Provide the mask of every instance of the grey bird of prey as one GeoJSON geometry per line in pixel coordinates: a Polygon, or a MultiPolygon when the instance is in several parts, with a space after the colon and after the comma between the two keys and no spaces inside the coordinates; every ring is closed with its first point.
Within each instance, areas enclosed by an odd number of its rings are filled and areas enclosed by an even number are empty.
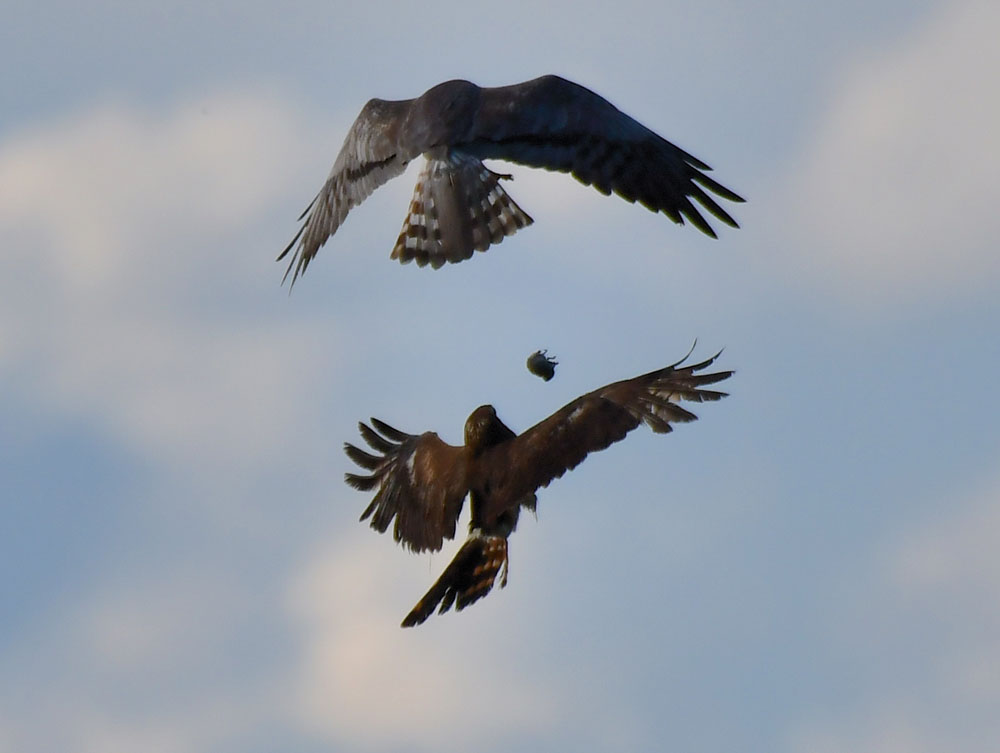
{"type": "Polygon", "coordinates": [[[499,577],[501,588],[507,583],[508,538],[516,528],[521,508],[536,509],[536,491],[581,463],[589,454],[608,447],[645,422],[655,433],[671,432],[675,423],[694,421],[697,416],[679,403],[716,401],[727,394],[707,387],[729,378],[731,371],[703,373],[719,354],[701,362],[685,365],[686,359],[647,374],[610,384],[577,398],[520,435],[504,425],[491,404],[478,407],[466,421],[464,446],[452,446],[442,441],[434,431],[412,436],[372,417],[370,425],[359,423],[360,434],[375,454],[345,442],[346,455],[368,473],[345,473],[346,482],[360,491],[378,490],[360,517],[381,533],[393,526],[394,539],[414,551],[440,550],[444,538],[453,538],[465,498],[469,495],[471,512],[468,538],[440,577],[402,622],[403,628],[421,624],[437,609],[445,613],[453,604],[458,611],[487,595],[499,577]]]}
{"type": "Polygon", "coordinates": [[[284,277],[292,273],[292,284],[304,272],[320,248],[338,229],[350,211],[388,180],[403,173],[410,161],[423,154],[427,160],[418,178],[407,216],[390,258],[434,267],[465,260],[534,222],[506,192],[499,182],[512,176],[490,171],[481,160],[496,159],[570,174],[608,196],[613,192],[684,225],[685,220],[713,238],[717,236],[691,199],[719,221],[735,228],[739,225],[707,192],[734,203],[744,199],[706,175],[710,166],[667,141],[585,87],[551,74],[533,80],[504,87],[484,88],[460,79],[437,85],[415,99],[395,101],[372,99],[366,104],[352,126],[323,187],[299,218],[305,222],[277,260],[283,259],[294,249],[284,277]]]}

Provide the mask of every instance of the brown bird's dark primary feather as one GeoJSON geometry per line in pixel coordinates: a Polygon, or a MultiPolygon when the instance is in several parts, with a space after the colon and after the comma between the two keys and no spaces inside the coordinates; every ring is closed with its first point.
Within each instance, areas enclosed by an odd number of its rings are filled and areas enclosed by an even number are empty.
{"type": "Polygon", "coordinates": [[[351,211],[383,183],[403,173],[410,161],[424,154],[427,160],[416,185],[404,225],[391,252],[391,258],[434,267],[465,260],[534,222],[504,190],[499,180],[512,177],[495,173],[484,166],[482,159],[504,160],[532,167],[568,173],[606,195],[613,193],[682,224],[689,222],[713,239],[717,235],[700,210],[734,228],[739,225],[711,196],[738,203],[745,200],[707,175],[710,166],[659,136],[589,89],[552,74],[510,86],[484,88],[459,79],[439,84],[415,99],[393,101],[370,99],[352,126],[324,186],[299,218],[304,223],[277,260],[283,259],[294,249],[285,274],[295,281],[351,211]]]}
{"type": "Polygon", "coordinates": [[[536,491],[581,463],[588,454],[607,448],[644,422],[656,433],[672,432],[673,424],[694,421],[697,416],[679,403],[715,401],[728,394],[709,387],[730,377],[733,371],[704,372],[718,358],[719,354],[697,363],[685,364],[687,358],[647,374],[610,384],[580,397],[518,436],[502,422],[491,405],[479,406],[466,421],[464,446],[448,445],[432,432],[412,436],[374,418],[370,425],[359,423],[360,434],[375,454],[345,443],[346,454],[368,474],[346,473],[345,480],[357,490],[378,492],[360,517],[381,533],[393,525],[394,540],[415,551],[440,548],[445,538],[453,538],[466,494],[470,497],[471,515],[469,537],[442,575],[403,621],[404,628],[422,623],[435,610],[461,609],[488,594],[499,576],[502,587],[506,582],[509,535],[516,529],[521,508],[535,509],[536,491]]]}

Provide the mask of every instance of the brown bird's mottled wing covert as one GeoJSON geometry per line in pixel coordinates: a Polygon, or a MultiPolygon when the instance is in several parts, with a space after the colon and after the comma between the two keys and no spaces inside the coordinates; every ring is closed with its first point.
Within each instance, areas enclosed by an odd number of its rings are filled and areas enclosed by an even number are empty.
{"type": "Polygon", "coordinates": [[[394,539],[415,550],[440,548],[443,538],[452,538],[466,493],[471,499],[470,535],[452,562],[403,622],[404,627],[422,623],[440,604],[440,611],[467,606],[489,593],[498,577],[506,583],[509,535],[515,530],[521,508],[535,509],[535,491],[580,464],[591,453],[607,448],[644,422],[656,433],[670,432],[674,423],[694,421],[697,416],[678,403],[716,401],[727,394],[708,387],[729,378],[733,371],[705,372],[717,356],[685,366],[686,358],[668,367],[602,387],[575,400],[518,436],[498,418],[492,405],[479,406],[469,417],[465,427],[465,446],[456,448],[443,442],[432,432],[411,436],[373,418],[371,427],[360,423],[361,435],[377,454],[372,454],[345,443],[346,453],[370,475],[346,474],[347,483],[363,491],[379,489],[361,519],[372,518],[371,526],[382,533],[395,521],[394,539]]]}
{"type": "Polygon", "coordinates": [[[324,187],[299,219],[305,222],[278,259],[283,259],[294,248],[285,277],[291,272],[293,284],[328,238],[334,234],[349,212],[383,183],[404,171],[410,161],[422,154],[428,159],[417,181],[409,211],[391,254],[392,258],[435,267],[469,258],[533,222],[505,191],[499,180],[510,177],[486,169],[482,159],[499,159],[538,168],[570,173],[587,185],[663,213],[679,225],[687,221],[711,237],[717,236],[696,205],[732,228],[739,225],[709,194],[738,203],[744,199],[707,175],[710,166],[656,134],[590,90],[552,74],[510,86],[483,88],[462,79],[439,84],[415,99],[396,101],[373,99],[366,104],[348,134],[324,187]]]}

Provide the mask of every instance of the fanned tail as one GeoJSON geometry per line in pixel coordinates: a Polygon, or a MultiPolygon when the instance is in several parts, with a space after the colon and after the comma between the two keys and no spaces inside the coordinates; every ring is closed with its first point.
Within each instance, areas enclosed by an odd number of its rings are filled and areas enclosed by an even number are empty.
{"type": "Polygon", "coordinates": [[[508,557],[507,539],[503,536],[484,534],[476,528],[439,578],[401,623],[401,627],[411,627],[423,623],[440,604],[439,613],[445,613],[454,604],[457,612],[490,593],[499,574],[501,588],[506,585],[508,557]]]}
{"type": "Polygon", "coordinates": [[[482,251],[534,222],[511,198],[499,183],[501,179],[511,177],[490,171],[476,158],[454,153],[445,158],[429,158],[418,178],[407,216],[390,257],[404,263],[415,260],[419,267],[428,264],[437,269],[446,262],[455,263],[470,258],[475,250],[482,251]]]}

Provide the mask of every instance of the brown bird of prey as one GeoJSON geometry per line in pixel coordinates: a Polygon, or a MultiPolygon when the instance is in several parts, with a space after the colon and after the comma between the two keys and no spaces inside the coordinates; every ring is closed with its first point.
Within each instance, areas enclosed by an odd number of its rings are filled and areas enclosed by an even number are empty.
{"type": "Polygon", "coordinates": [[[395,101],[372,99],[363,108],[349,132],[323,188],[299,218],[305,222],[278,259],[283,259],[297,244],[284,278],[294,269],[292,282],[304,272],[321,246],[335,233],[349,212],[386,181],[403,173],[409,162],[422,154],[427,158],[415,188],[409,211],[390,257],[438,268],[445,262],[460,262],[534,222],[508,195],[498,181],[512,177],[486,169],[482,159],[495,159],[572,174],[579,180],[609,196],[613,192],[683,225],[685,219],[714,239],[715,232],[692,202],[693,198],[715,218],[735,228],[739,225],[704,189],[735,203],[744,199],[706,175],[710,166],[665,140],[588,89],[552,74],[505,87],[483,88],[462,79],[439,84],[415,99],[395,101]]]}
{"type": "Polygon", "coordinates": [[[359,422],[360,435],[377,454],[372,454],[345,442],[345,453],[369,474],[345,473],[345,481],[358,490],[378,492],[360,517],[381,533],[393,525],[394,539],[414,551],[440,550],[444,538],[453,539],[465,496],[470,496],[471,516],[468,537],[448,567],[402,622],[403,628],[421,624],[440,604],[440,614],[454,605],[458,611],[488,594],[499,576],[501,588],[507,583],[508,537],[515,530],[521,508],[535,509],[536,490],[581,463],[588,454],[608,447],[644,422],[656,433],[672,432],[672,423],[694,421],[697,416],[680,405],[680,401],[701,402],[721,399],[726,393],[704,388],[730,377],[731,371],[701,373],[716,360],[719,354],[699,363],[685,365],[688,356],[671,366],[602,387],[575,400],[518,436],[499,419],[493,405],[479,406],[465,422],[465,446],[452,446],[442,441],[434,431],[412,436],[372,417],[370,426],[359,422]]]}

